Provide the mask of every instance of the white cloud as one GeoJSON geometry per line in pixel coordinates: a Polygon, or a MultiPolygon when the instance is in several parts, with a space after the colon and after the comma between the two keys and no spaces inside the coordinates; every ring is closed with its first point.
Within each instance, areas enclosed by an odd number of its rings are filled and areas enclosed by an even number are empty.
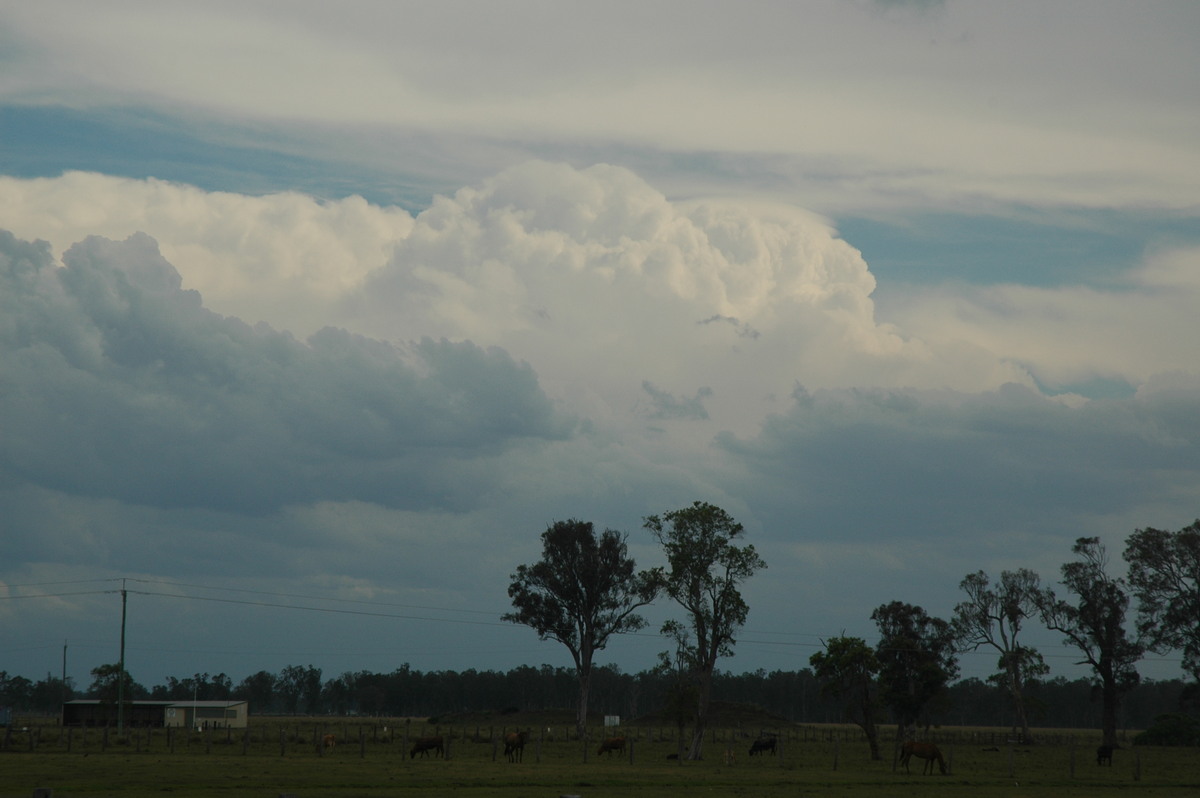
{"type": "MultiPolygon", "coordinates": [[[[1112,292],[1074,290],[925,291],[886,324],[875,317],[875,279],[860,253],[823,219],[793,206],[720,200],[674,201],[627,169],[532,162],[442,197],[417,217],[353,200],[324,204],[291,194],[248,198],[163,183],[73,174],[45,181],[0,181],[0,201],[22,237],[44,230],[56,249],[4,237],[0,251],[0,402],[9,421],[0,451],[0,501],[28,534],[3,539],[6,582],[33,581],[48,574],[118,576],[131,570],[157,578],[213,574],[262,586],[296,582],[444,607],[500,610],[510,569],[536,555],[536,535],[554,520],[575,516],[627,531],[646,565],[658,555],[639,531],[642,517],[705,498],[734,513],[771,566],[753,586],[754,624],[774,631],[823,634],[863,627],[872,607],[898,597],[948,613],[959,579],[977,568],[1035,567],[1049,579],[1079,534],[1101,534],[1114,547],[1137,524],[1171,528],[1188,522],[1197,503],[1198,391],[1194,361],[1183,343],[1153,351],[1133,398],[1068,404],[1039,395],[1023,367],[1042,375],[1108,374],[1136,356],[1111,351],[1119,333],[1101,334],[1106,314],[1135,354],[1173,325],[1195,325],[1194,256],[1180,250],[1157,253],[1112,292]],[[793,601],[798,577],[808,595],[840,597],[797,614],[793,601]],[[833,567],[863,548],[853,573],[833,567]],[[119,240],[83,237],[90,226],[119,240]],[[132,231],[143,222],[161,242],[132,231]]],[[[446,651],[433,667],[463,667],[489,635],[442,629],[421,633],[422,651],[446,651]]],[[[333,625],[346,644],[320,656],[334,668],[373,667],[359,656],[378,648],[333,625]]],[[[238,632],[237,650],[292,654],[297,631],[284,621],[286,639],[238,632]]],[[[221,619],[192,605],[198,630],[221,619]]],[[[246,669],[288,665],[259,656],[246,669]]],[[[521,661],[526,648],[488,659],[521,661]]],[[[193,667],[235,671],[229,661],[193,667]]],[[[30,618],[22,634],[45,637],[30,618]]],[[[71,610],[96,617],[83,598],[71,610]]],[[[752,653],[731,665],[756,667],[752,653]]]]}
{"type": "Polygon", "coordinates": [[[389,506],[459,506],[478,490],[443,479],[456,460],[492,456],[522,438],[546,440],[565,437],[570,423],[557,418],[531,369],[498,350],[484,351],[467,342],[424,339],[399,347],[326,327],[301,344],[290,335],[206,311],[197,292],[181,290],[179,273],[159,255],[154,241],[141,233],[121,242],[92,237],[69,249],[57,269],[45,248],[18,242],[6,233],[1,241],[6,325],[0,342],[8,436],[0,462],[9,481],[29,480],[52,489],[159,507],[237,508],[249,512],[322,499],[362,499],[389,506]]]}
{"type": "Polygon", "coordinates": [[[22,238],[47,240],[58,255],[90,234],[120,240],[140,231],[158,240],[165,258],[182,271],[187,286],[200,292],[209,308],[253,322],[263,321],[305,337],[328,323],[326,306],[388,260],[394,245],[412,229],[412,217],[402,209],[374,206],[358,197],[323,202],[301,194],[283,193],[257,197],[221,192],[206,192],[194,187],[152,179],[132,180],[90,173],[68,172],[60,177],[26,180],[0,176],[0,214],[5,228],[22,238]]]}
{"type": "MultiPolygon", "coordinates": [[[[590,153],[608,147],[779,159],[787,197],[821,209],[921,203],[1050,202],[1099,207],[1131,205],[1188,208],[1197,202],[1196,108],[1182,99],[1193,96],[1200,65],[1192,37],[1198,11],[1188,4],[1159,4],[1152,15],[1122,2],[1005,3],[957,2],[927,14],[875,13],[875,4],[828,1],[797,5],[766,3],[734,6],[669,3],[560,7],[539,2],[473,6],[468,16],[453,8],[374,5],[347,14],[320,3],[291,3],[285,16],[271,4],[106,3],[102,11],[87,3],[51,2],[5,9],[6,21],[27,44],[1,95],[20,102],[135,103],[263,123],[287,124],[293,141],[308,127],[313,149],[339,145],[326,126],[373,126],[385,140],[376,157],[402,157],[394,141],[415,132],[457,140],[463,156],[486,145],[494,158],[542,156],[547,145],[590,153]]],[[[357,138],[340,155],[356,158],[357,138]]]]}
{"type": "Polygon", "coordinates": [[[1053,391],[1095,379],[1117,379],[1135,387],[1158,373],[1191,367],[1195,341],[1200,335],[1200,320],[1193,310],[1200,305],[1200,249],[1159,250],[1106,289],[1074,286],[1048,288],[1008,284],[980,287],[932,287],[888,304],[895,322],[914,335],[931,340],[956,339],[1023,366],[1053,391]]]}

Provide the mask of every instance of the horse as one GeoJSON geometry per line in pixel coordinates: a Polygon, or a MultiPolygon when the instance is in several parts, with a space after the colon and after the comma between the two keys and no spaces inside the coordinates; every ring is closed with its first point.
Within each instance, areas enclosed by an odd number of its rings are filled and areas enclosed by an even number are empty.
{"type": "Polygon", "coordinates": [[[445,756],[444,745],[444,739],[440,736],[434,736],[430,737],[418,738],[414,743],[410,751],[410,759],[421,753],[423,757],[428,758],[430,750],[434,753],[435,757],[438,755],[445,756]]]}
{"type": "Polygon", "coordinates": [[[334,734],[325,734],[322,738],[322,745],[325,752],[332,752],[336,746],[336,738],[334,734]]]}
{"type": "Polygon", "coordinates": [[[1113,763],[1112,758],[1114,746],[1106,745],[1102,745],[1097,748],[1097,764],[1101,765],[1106,762],[1111,767],[1113,763]]]}
{"type": "Polygon", "coordinates": [[[505,747],[505,756],[509,762],[520,762],[523,758],[523,750],[528,739],[528,731],[521,731],[507,734],[504,739],[505,747]]]}
{"type": "Polygon", "coordinates": [[[915,756],[924,760],[922,771],[923,775],[928,768],[928,773],[932,776],[934,763],[938,764],[941,774],[947,774],[947,767],[945,761],[937,746],[931,743],[926,743],[911,741],[905,741],[901,749],[900,763],[904,765],[907,773],[909,771],[909,762],[911,757],[915,756]]]}
{"type": "Polygon", "coordinates": [[[610,755],[615,752],[624,752],[626,744],[626,737],[620,736],[621,737],[608,738],[602,742],[598,750],[598,756],[607,753],[610,755]]]}
{"type": "Polygon", "coordinates": [[[776,752],[777,740],[773,737],[763,737],[753,741],[749,751],[749,756],[753,756],[757,754],[764,754],[769,751],[774,756],[776,752]]]}

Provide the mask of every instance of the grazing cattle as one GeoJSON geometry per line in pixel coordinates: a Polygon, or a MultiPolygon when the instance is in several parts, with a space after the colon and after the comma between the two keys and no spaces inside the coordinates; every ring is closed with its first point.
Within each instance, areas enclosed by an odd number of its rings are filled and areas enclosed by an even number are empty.
{"type": "Polygon", "coordinates": [[[1102,745],[1097,748],[1097,764],[1101,765],[1106,762],[1111,768],[1112,764],[1112,756],[1114,747],[1109,745],[1102,745]]]}
{"type": "Polygon", "coordinates": [[[601,744],[598,750],[598,756],[607,753],[610,755],[615,752],[624,752],[626,744],[626,738],[622,736],[604,740],[601,744]]]}
{"type": "Polygon", "coordinates": [[[425,758],[429,757],[431,750],[436,757],[438,755],[445,756],[444,743],[442,736],[433,736],[431,737],[418,738],[414,743],[410,751],[410,759],[415,757],[419,752],[425,758]]]}
{"type": "Polygon", "coordinates": [[[520,762],[523,758],[523,750],[528,739],[528,731],[521,731],[507,734],[504,739],[505,747],[505,756],[509,762],[520,762]]]}
{"type": "Polygon", "coordinates": [[[915,756],[924,760],[922,771],[923,775],[927,771],[932,776],[934,763],[938,764],[941,773],[946,775],[947,769],[945,761],[940,751],[935,744],[910,741],[905,741],[901,749],[900,763],[904,765],[906,772],[909,772],[909,762],[911,757],[915,756]]]}
{"type": "Polygon", "coordinates": [[[336,737],[332,734],[325,734],[322,739],[322,745],[325,752],[332,752],[336,746],[336,737]]]}
{"type": "Polygon", "coordinates": [[[735,751],[731,748],[726,748],[724,755],[724,762],[726,766],[733,766],[736,762],[736,758],[735,751]]]}
{"type": "Polygon", "coordinates": [[[763,737],[753,741],[749,751],[749,755],[753,756],[757,754],[763,754],[769,751],[773,756],[776,752],[776,748],[777,742],[775,737],[763,737]]]}

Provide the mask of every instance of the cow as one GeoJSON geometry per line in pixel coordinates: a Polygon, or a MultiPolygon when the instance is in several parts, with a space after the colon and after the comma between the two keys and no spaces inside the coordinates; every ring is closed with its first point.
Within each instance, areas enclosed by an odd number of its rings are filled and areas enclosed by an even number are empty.
{"type": "Polygon", "coordinates": [[[336,746],[336,738],[334,734],[325,734],[322,738],[322,746],[325,752],[329,753],[333,752],[336,746]]]}
{"type": "Polygon", "coordinates": [[[905,741],[901,749],[900,764],[904,765],[906,772],[909,772],[909,762],[913,755],[924,760],[923,764],[922,773],[925,774],[927,769],[932,776],[935,761],[939,767],[942,774],[947,774],[947,768],[944,758],[935,744],[911,741],[905,741]]]}
{"type": "Polygon", "coordinates": [[[757,754],[764,754],[769,752],[774,756],[776,752],[777,740],[773,737],[761,737],[753,741],[749,751],[749,756],[753,756],[757,754]]]}
{"type": "Polygon", "coordinates": [[[505,756],[509,762],[520,762],[523,758],[523,750],[528,739],[528,731],[520,731],[507,734],[504,739],[505,747],[505,756]]]}
{"type": "Polygon", "coordinates": [[[428,737],[418,738],[414,743],[410,751],[410,759],[414,758],[418,753],[422,754],[423,758],[428,758],[431,750],[436,758],[437,755],[445,756],[444,741],[441,736],[428,737]]]}
{"type": "Polygon", "coordinates": [[[1097,764],[1102,765],[1106,762],[1111,767],[1113,763],[1113,754],[1114,746],[1108,745],[1102,745],[1097,748],[1097,764]]]}
{"type": "Polygon", "coordinates": [[[624,752],[626,744],[626,738],[622,736],[605,739],[601,744],[597,753],[598,756],[607,753],[610,755],[615,752],[624,752]]]}

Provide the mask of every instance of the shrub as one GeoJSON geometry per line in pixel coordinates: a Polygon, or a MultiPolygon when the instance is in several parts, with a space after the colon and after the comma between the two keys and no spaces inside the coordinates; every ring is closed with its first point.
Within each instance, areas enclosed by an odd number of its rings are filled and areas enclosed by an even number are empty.
{"type": "Polygon", "coordinates": [[[1157,717],[1154,726],[1135,736],[1133,741],[1134,745],[1183,746],[1200,745],[1200,721],[1187,715],[1179,714],[1165,714],[1157,717]]]}

